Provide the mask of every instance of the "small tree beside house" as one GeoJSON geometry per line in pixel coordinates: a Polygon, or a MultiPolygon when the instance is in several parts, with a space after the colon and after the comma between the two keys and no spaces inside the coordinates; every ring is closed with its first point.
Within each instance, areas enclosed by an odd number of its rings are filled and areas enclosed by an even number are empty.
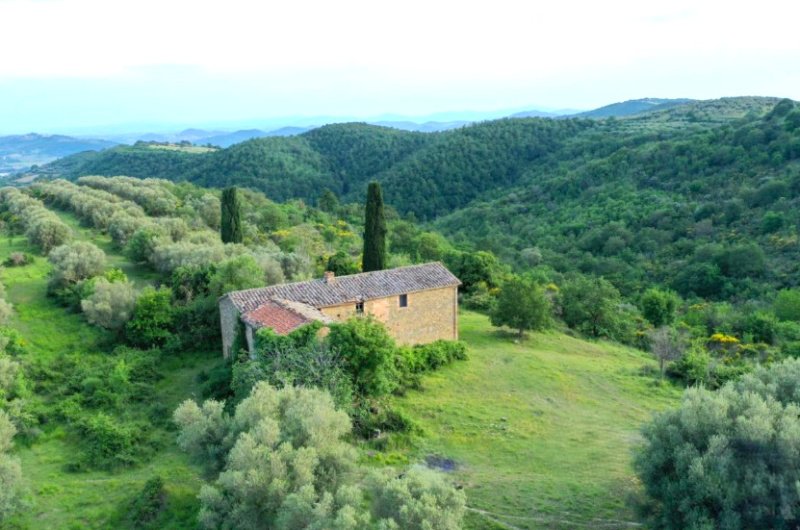
{"type": "Polygon", "coordinates": [[[518,331],[519,338],[523,337],[525,331],[540,331],[548,328],[551,323],[551,304],[542,287],[529,280],[518,277],[514,277],[504,283],[500,291],[496,305],[491,315],[491,323],[495,326],[507,326],[518,331]]]}

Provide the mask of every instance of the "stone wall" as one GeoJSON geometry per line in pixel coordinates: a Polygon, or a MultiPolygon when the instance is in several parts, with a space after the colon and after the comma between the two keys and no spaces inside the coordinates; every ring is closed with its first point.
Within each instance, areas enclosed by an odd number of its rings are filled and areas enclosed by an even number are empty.
{"type": "MultiPolygon", "coordinates": [[[[457,311],[457,287],[448,287],[444,288],[407,293],[407,307],[400,307],[399,296],[394,296],[364,301],[364,313],[373,316],[379,321],[385,324],[390,334],[399,344],[408,345],[427,343],[440,339],[451,340],[458,340],[457,311]]],[[[353,303],[321,308],[323,314],[340,321],[345,320],[356,314],[356,305],[353,303]]]]}
{"type": "Polygon", "coordinates": [[[232,346],[238,332],[239,318],[239,312],[230,299],[226,297],[219,302],[220,318],[223,348],[223,354],[227,359],[230,355],[232,346]]]}

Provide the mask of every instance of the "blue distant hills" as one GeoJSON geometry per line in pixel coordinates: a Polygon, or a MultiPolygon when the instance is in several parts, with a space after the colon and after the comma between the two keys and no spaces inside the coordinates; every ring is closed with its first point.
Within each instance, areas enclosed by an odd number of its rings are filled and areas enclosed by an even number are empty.
{"type": "MultiPolygon", "coordinates": [[[[46,164],[60,158],[85,151],[98,151],[121,144],[131,144],[137,141],[173,143],[188,142],[197,145],[210,145],[223,148],[255,138],[295,136],[329,123],[359,121],[354,119],[327,117],[304,117],[268,121],[277,124],[283,120],[286,124],[274,127],[256,127],[230,131],[192,128],[173,133],[146,132],[139,134],[111,135],[101,138],[85,138],[62,135],[51,135],[32,133],[20,135],[0,136],[0,176],[27,170],[33,166],[46,164]]],[[[366,121],[366,123],[408,131],[425,132],[436,132],[450,130],[481,121],[506,117],[517,118],[534,117],[560,119],[575,117],[600,119],[629,116],[679,107],[697,101],[690,99],[643,98],[615,103],[587,111],[566,110],[546,111],[535,109],[512,112],[444,112],[431,115],[422,119],[390,115],[366,121]]]]}

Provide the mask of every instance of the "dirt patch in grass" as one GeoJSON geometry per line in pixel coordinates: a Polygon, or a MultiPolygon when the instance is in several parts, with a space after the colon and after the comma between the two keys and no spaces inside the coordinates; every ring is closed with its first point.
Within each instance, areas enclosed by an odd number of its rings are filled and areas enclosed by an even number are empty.
{"type": "Polygon", "coordinates": [[[425,459],[425,463],[430,468],[445,472],[452,472],[456,470],[461,466],[453,459],[438,455],[428,455],[425,459]]]}

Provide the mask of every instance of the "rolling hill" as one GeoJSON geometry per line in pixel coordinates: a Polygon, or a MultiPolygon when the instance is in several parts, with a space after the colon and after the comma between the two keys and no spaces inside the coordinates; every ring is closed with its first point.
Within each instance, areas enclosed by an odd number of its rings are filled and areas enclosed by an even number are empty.
{"type": "MultiPolygon", "coordinates": [[[[392,395],[379,406],[399,411],[416,427],[373,439],[358,439],[359,459],[371,468],[423,465],[448,471],[447,482],[457,482],[466,492],[469,511],[465,527],[568,528],[593,524],[633,524],[634,517],[623,496],[637,490],[630,464],[630,450],[638,441],[638,428],[652,413],[675,404],[681,388],[653,380],[654,361],[645,353],[606,342],[589,342],[554,330],[521,340],[507,331],[491,327],[485,315],[462,310],[459,323],[469,358],[427,374],[403,395],[392,395]]],[[[174,303],[195,315],[174,324],[186,331],[185,342],[143,349],[132,348],[120,333],[93,325],[49,289],[54,266],[28,236],[6,229],[0,241],[0,258],[27,254],[26,263],[0,269],[5,297],[15,308],[3,333],[31,381],[24,406],[30,408],[28,436],[19,440],[13,453],[21,461],[28,493],[26,506],[8,522],[11,528],[143,528],[134,515],[144,484],[155,477],[163,478],[162,501],[147,515],[148,528],[174,529],[195,527],[200,502],[197,495],[206,480],[200,465],[179,449],[170,414],[183,399],[212,396],[230,400],[231,367],[221,359],[216,312],[210,320],[199,318],[197,300],[174,303]]],[[[125,276],[134,290],[144,292],[176,276],[155,262],[133,262],[123,249],[121,232],[108,228],[108,216],[94,214],[83,206],[92,203],[137,213],[137,221],[165,223],[189,219],[177,236],[181,242],[160,241],[164,248],[202,253],[172,257],[201,263],[214,262],[213,249],[222,246],[218,234],[203,224],[200,206],[211,196],[206,189],[155,182],[123,185],[107,193],[85,181],[78,185],[67,182],[40,184],[29,191],[47,201],[41,206],[68,229],[71,241],[95,245],[105,258],[102,270],[125,276]],[[158,188],[160,198],[183,199],[183,207],[160,216],[146,214],[135,206],[149,204],[158,188]]],[[[269,235],[286,245],[285,235],[297,229],[310,255],[360,245],[348,223],[296,203],[277,205],[254,193],[245,193],[248,232],[262,236],[234,247],[240,251],[256,250],[269,235]],[[263,211],[284,219],[279,227],[258,217],[263,211]],[[327,225],[339,227],[332,242],[323,238],[327,225]]],[[[299,265],[289,258],[286,271],[299,265]]]]}
{"type": "Polygon", "coordinates": [[[218,187],[236,184],[260,190],[275,200],[300,198],[313,204],[325,188],[334,191],[343,201],[360,201],[367,181],[380,180],[387,202],[402,214],[425,220],[464,247],[491,251],[521,268],[529,266],[524,256],[533,252],[558,273],[580,272],[607,276],[625,293],[636,293],[654,281],[671,286],[687,297],[712,292],[721,299],[748,299],[766,286],[783,287],[797,284],[800,251],[796,244],[800,205],[800,109],[788,99],[744,97],[692,102],[616,119],[563,119],[524,118],[489,121],[449,131],[429,134],[363,124],[338,124],[319,128],[296,136],[255,139],[205,154],[155,150],[142,146],[126,146],[64,158],[43,169],[73,177],[92,174],[166,178],[218,187]],[[735,273],[724,256],[749,245],[760,265],[757,275],[735,273]],[[693,277],[709,259],[714,263],[709,277],[693,277]]]}

